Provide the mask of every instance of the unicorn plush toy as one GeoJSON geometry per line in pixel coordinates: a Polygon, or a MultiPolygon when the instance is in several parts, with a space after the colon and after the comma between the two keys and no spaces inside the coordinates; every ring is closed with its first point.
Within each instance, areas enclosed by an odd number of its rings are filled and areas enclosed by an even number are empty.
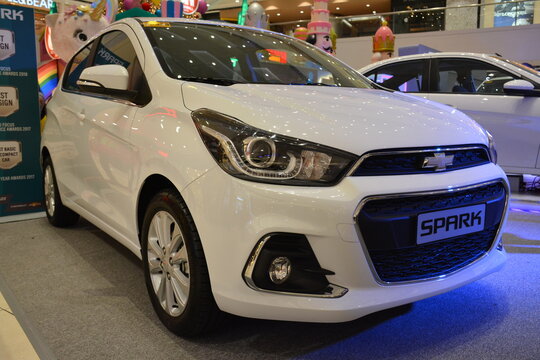
{"type": "Polygon", "coordinates": [[[94,8],[89,5],[67,6],[63,3],[58,2],[59,13],[46,15],[46,23],[50,32],[49,53],[55,53],[59,59],[66,61],[89,39],[107,26],[111,21],[107,12],[115,13],[117,11],[109,8],[112,2],[104,0],[101,0],[94,8]]]}

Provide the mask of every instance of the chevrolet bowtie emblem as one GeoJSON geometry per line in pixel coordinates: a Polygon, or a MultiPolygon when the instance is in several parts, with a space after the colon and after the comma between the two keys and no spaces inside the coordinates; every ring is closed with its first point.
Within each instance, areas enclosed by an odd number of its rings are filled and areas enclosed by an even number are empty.
{"type": "Polygon", "coordinates": [[[454,155],[447,155],[443,152],[438,153],[434,153],[434,157],[425,157],[423,163],[422,168],[432,168],[436,171],[442,171],[446,170],[446,167],[453,164],[454,155]]]}

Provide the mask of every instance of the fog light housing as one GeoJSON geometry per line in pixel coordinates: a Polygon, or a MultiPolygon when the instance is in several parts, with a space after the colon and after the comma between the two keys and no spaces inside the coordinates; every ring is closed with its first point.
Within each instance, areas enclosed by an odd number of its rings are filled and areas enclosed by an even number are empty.
{"type": "Polygon", "coordinates": [[[291,273],[291,261],[286,257],[280,256],[282,257],[276,257],[271,263],[269,269],[269,276],[271,281],[275,284],[281,284],[285,282],[289,277],[291,273]]]}
{"type": "Polygon", "coordinates": [[[319,296],[342,296],[347,290],[334,293],[338,286],[331,286],[326,276],[336,275],[331,271],[321,267],[305,235],[288,233],[270,233],[261,238],[253,250],[244,269],[244,279],[251,288],[258,290],[264,290],[287,293],[307,294],[319,296]]]}

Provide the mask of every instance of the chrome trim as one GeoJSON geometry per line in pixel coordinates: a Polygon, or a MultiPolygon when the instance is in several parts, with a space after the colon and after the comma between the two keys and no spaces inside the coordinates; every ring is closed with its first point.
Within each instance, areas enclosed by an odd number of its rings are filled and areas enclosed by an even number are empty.
{"type": "Polygon", "coordinates": [[[363,250],[372,273],[377,283],[381,285],[398,285],[411,284],[442,279],[461,271],[471,266],[482,259],[495,248],[498,246],[498,240],[501,233],[502,227],[507,214],[509,201],[509,188],[507,182],[502,178],[469,186],[449,188],[442,190],[393,194],[369,196],[361,200],[355,211],[353,218],[358,236],[363,250]],[[368,201],[386,199],[431,195],[444,194],[450,192],[464,191],[484,186],[495,184],[496,183],[502,183],[505,190],[505,201],[504,210],[502,215],[500,224],[491,246],[486,253],[477,259],[461,268],[447,274],[421,279],[404,281],[388,282],[381,280],[369,255],[369,251],[364,241],[358,221],[358,216],[365,205],[368,201]]]}
{"type": "Polygon", "coordinates": [[[265,244],[273,236],[270,234],[262,238],[257,244],[251,254],[244,271],[244,280],[251,289],[262,292],[284,295],[304,297],[327,298],[337,298],[341,297],[347,293],[349,289],[330,283],[329,286],[333,291],[329,294],[320,294],[298,293],[263,289],[256,286],[252,277],[255,265],[260,254],[265,244]]]}
{"type": "Polygon", "coordinates": [[[147,105],[142,105],[136,104],[128,100],[117,98],[110,95],[101,94],[97,94],[86,92],[67,89],[62,88],[61,90],[66,93],[89,97],[96,98],[103,100],[111,101],[117,103],[130,106],[142,108],[143,107],[147,105]]]}
{"type": "Polygon", "coordinates": [[[489,161],[492,162],[491,154],[488,148],[479,145],[477,146],[451,147],[437,147],[425,149],[419,149],[387,151],[382,150],[380,151],[375,151],[363,154],[357,162],[351,169],[346,176],[351,176],[366,159],[373,156],[383,156],[390,155],[409,154],[431,152],[435,153],[449,151],[460,151],[473,150],[477,149],[484,150],[488,156],[489,161]]]}

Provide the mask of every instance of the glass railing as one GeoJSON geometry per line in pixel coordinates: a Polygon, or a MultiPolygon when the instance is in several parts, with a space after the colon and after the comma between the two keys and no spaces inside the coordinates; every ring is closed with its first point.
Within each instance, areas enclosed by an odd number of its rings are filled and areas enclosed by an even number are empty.
{"type": "MultiPolygon", "coordinates": [[[[368,14],[329,18],[333,25],[334,30],[340,38],[347,37],[370,36],[374,34],[384,19],[395,34],[399,34],[432,31],[459,30],[482,28],[489,28],[505,26],[517,26],[528,25],[536,23],[540,24],[540,0],[484,1],[478,5],[477,0],[447,0],[447,7],[441,7],[417,9],[409,8],[405,10],[383,13],[372,13],[368,14]]],[[[271,23],[269,29],[291,35],[296,27],[307,26],[309,19],[291,22],[271,23]]]]}

